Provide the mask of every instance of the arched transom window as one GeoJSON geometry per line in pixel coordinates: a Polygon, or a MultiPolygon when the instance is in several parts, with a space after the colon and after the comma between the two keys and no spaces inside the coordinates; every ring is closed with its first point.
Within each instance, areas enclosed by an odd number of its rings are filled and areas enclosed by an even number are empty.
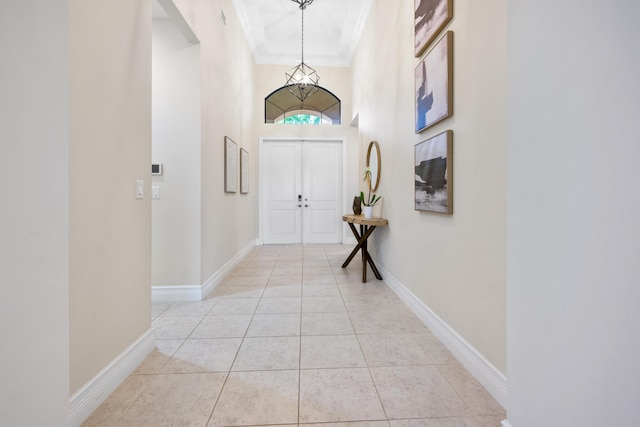
{"type": "Polygon", "coordinates": [[[339,98],[329,91],[319,86],[317,91],[302,101],[293,94],[290,90],[290,86],[283,86],[273,92],[265,98],[265,123],[306,124],[332,124],[336,125],[341,123],[341,103],[339,98]]]}

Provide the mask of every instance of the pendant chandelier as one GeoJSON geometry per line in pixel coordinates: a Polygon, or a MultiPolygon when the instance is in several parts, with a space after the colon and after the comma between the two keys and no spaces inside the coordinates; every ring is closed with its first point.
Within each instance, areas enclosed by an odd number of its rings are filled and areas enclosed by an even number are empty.
{"type": "Polygon", "coordinates": [[[319,76],[315,70],[304,62],[304,11],[307,6],[311,4],[314,0],[291,0],[299,5],[301,12],[302,19],[301,42],[302,47],[301,58],[301,63],[295,67],[286,72],[286,85],[291,93],[302,102],[311,95],[318,91],[319,76]]]}

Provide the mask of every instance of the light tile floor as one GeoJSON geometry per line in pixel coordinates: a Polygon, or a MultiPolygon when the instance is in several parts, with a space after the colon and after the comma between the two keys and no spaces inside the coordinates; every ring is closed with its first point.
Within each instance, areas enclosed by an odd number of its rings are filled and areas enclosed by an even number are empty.
{"type": "Polygon", "coordinates": [[[505,416],[504,410],[383,282],[371,276],[366,284],[361,283],[361,259],[357,256],[347,269],[340,268],[351,248],[339,245],[319,246],[257,246],[205,301],[153,305],[152,322],[157,338],[157,347],[129,378],[93,413],[83,426],[231,426],[339,424],[352,423],[352,427],[498,427],[505,416]]]}

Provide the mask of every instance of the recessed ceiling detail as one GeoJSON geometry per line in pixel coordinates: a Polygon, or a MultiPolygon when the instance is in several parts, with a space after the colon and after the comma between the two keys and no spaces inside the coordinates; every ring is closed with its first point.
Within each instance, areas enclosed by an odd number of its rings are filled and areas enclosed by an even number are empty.
{"type": "MultiPolygon", "coordinates": [[[[316,66],[349,66],[365,25],[373,0],[314,0],[313,5],[305,10],[305,61],[316,66]]],[[[291,0],[232,0],[255,60],[259,64],[293,65],[300,61],[300,11],[291,0]]]]}

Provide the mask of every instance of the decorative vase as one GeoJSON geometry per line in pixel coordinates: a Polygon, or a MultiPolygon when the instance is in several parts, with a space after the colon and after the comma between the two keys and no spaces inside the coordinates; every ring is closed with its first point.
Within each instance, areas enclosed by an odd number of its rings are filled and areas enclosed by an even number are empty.
{"type": "Polygon", "coordinates": [[[367,219],[371,219],[373,216],[373,206],[364,206],[363,208],[364,218],[367,219]]]}
{"type": "Polygon", "coordinates": [[[353,210],[354,214],[359,215],[362,213],[361,202],[361,200],[359,196],[355,196],[357,197],[354,197],[353,206],[353,210]]]}

